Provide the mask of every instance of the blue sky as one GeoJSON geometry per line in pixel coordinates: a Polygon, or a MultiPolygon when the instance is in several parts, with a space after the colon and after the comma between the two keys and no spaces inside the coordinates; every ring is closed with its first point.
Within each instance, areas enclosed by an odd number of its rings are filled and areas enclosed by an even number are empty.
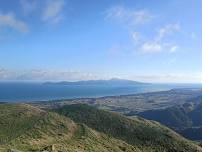
{"type": "Polygon", "coordinates": [[[73,81],[91,79],[106,79],[114,77],[151,82],[195,82],[193,83],[202,82],[202,73],[201,69],[202,65],[202,15],[202,0],[170,0],[168,1],[156,0],[80,0],[8,0],[4,1],[0,1],[0,80],[68,80],[73,81]]]}

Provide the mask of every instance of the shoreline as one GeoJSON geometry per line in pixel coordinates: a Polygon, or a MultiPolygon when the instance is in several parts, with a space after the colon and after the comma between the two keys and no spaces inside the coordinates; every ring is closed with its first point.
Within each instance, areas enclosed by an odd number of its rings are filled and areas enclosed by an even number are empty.
{"type": "Polygon", "coordinates": [[[63,98],[53,99],[36,100],[28,100],[24,101],[20,100],[12,101],[0,101],[0,104],[5,103],[32,103],[30,104],[34,103],[38,103],[57,102],[67,101],[80,100],[85,100],[96,99],[94,100],[101,99],[109,98],[126,97],[142,95],[151,94],[166,92],[175,91],[202,91],[202,88],[172,88],[174,89],[169,89],[153,91],[149,91],[138,93],[127,94],[113,95],[100,96],[84,97],[67,98],[61,99],[63,98]]]}
{"type": "MultiPolygon", "coordinates": [[[[98,96],[92,97],[94,96],[90,97],[82,97],[68,98],[60,99],[62,98],[58,99],[60,98],[56,99],[38,100],[31,100],[21,101],[23,100],[15,101],[0,101],[0,103],[33,103],[48,102],[53,102],[68,101],[68,100],[70,101],[74,100],[91,99],[99,99],[110,98],[110,97],[114,98],[119,97],[123,97],[139,95],[149,94],[158,93],[165,92],[173,90],[176,90],[174,89],[165,89],[167,90],[155,91],[150,91],[139,93],[126,94],[114,95],[98,96]]],[[[202,91],[202,88],[201,89],[202,91]]]]}

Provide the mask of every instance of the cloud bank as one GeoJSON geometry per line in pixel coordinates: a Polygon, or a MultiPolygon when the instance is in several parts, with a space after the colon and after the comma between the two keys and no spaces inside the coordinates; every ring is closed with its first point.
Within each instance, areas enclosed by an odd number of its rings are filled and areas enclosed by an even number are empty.
{"type": "MultiPolygon", "coordinates": [[[[84,80],[99,79],[102,77],[88,72],[74,71],[68,71],[50,70],[44,70],[40,69],[28,70],[16,70],[0,69],[0,80],[9,81],[9,80],[16,81],[66,81],[64,80],[71,81],[84,80]]],[[[104,78],[103,76],[102,78],[104,78]]]]}
{"type": "Polygon", "coordinates": [[[128,79],[136,81],[146,82],[159,83],[202,83],[202,73],[198,72],[177,73],[158,74],[158,72],[156,72],[156,74],[140,74],[124,76],[116,75],[111,75],[111,76],[103,74],[90,72],[74,71],[68,71],[48,70],[37,69],[33,70],[16,70],[0,69],[0,81],[70,81],[89,80],[108,79],[115,78],[128,79]]]}

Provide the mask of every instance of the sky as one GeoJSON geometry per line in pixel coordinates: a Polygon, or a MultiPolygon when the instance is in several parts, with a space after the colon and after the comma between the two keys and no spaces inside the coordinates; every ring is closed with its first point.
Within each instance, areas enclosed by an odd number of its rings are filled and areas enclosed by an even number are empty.
{"type": "Polygon", "coordinates": [[[66,0],[0,0],[0,80],[25,81],[25,80],[36,81],[44,81],[51,80],[55,81],[66,80],[71,81],[95,79],[104,79],[117,78],[128,79],[147,82],[174,83],[202,83],[202,9],[202,0],[171,0],[167,1],[157,0],[66,0]]]}

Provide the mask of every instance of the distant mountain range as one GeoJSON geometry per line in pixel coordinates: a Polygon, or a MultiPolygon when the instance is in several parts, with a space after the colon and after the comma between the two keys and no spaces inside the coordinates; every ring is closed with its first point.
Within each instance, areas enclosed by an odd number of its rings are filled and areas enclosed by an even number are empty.
{"type": "Polygon", "coordinates": [[[112,78],[114,79],[104,80],[93,80],[81,81],[71,82],[67,81],[55,82],[46,82],[43,84],[50,85],[104,85],[115,86],[113,85],[117,86],[121,86],[136,85],[145,85],[150,83],[144,83],[136,81],[122,79],[112,78]]]}

